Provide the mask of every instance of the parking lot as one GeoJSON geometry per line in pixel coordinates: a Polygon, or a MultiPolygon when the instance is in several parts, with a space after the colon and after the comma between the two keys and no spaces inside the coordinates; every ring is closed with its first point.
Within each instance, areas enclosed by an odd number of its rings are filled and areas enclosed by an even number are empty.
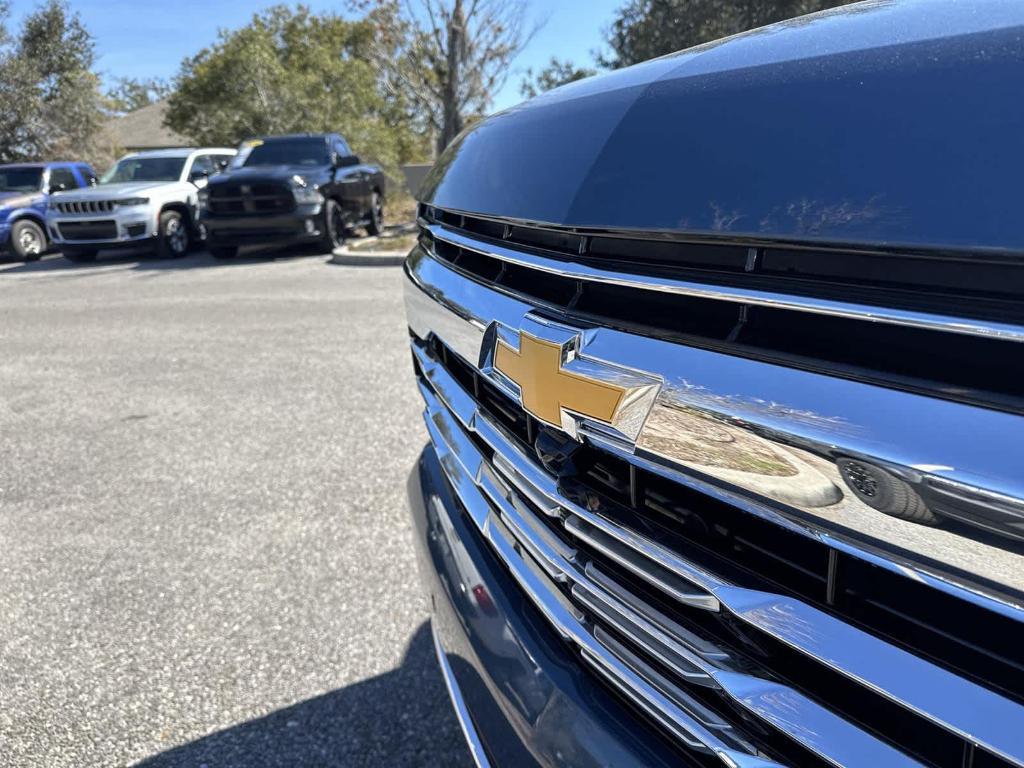
{"type": "Polygon", "coordinates": [[[468,764],[433,653],[426,608],[419,589],[403,491],[407,472],[425,439],[407,351],[398,269],[390,261],[378,266],[338,266],[323,256],[255,257],[222,263],[200,254],[172,261],[126,257],[77,266],[55,256],[30,264],[0,263],[0,651],[0,766],[16,766],[399,766],[468,764]]]}

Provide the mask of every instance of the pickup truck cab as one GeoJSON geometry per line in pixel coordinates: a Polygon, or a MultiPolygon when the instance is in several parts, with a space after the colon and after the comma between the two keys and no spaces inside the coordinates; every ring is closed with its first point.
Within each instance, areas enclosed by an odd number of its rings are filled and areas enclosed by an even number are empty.
{"type": "Polygon", "coordinates": [[[38,259],[49,247],[45,223],[47,203],[50,193],[89,187],[96,183],[96,173],[88,164],[75,162],[9,164],[0,166],[0,253],[11,253],[18,259],[29,261],[38,259]]]}
{"type": "Polygon", "coordinates": [[[52,240],[71,261],[93,261],[99,250],[129,247],[150,246],[161,256],[171,258],[184,256],[193,242],[202,238],[197,219],[199,189],[237,153],[233,148],[187,148],[133,153],[120,159],[93,188],[56,193],[51,197],[47,211],[47,229],[52,240]]]}
{"type": "Polygon", "coordinates": [[[215,257],[231,258],[241,245],[313,243],[328,252],[341,245],[348,230],[362,226],[372,235],[378,234],[383,226],[385,179],[380,167],[363,163],[339,134],[305,134],[261,138],[245,142],[232,169],[212,180],[201,195],[202,221],[208,232],[208,248],[215,257]]]}

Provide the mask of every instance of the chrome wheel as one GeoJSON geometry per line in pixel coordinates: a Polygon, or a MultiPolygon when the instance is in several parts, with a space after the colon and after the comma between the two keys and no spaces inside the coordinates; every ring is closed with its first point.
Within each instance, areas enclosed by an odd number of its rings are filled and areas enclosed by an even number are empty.
{"type": "Polygon", "coordinates": [[[43,245],[36,231],[30,228],[23,228],[20,233],[18,240],[21,252],[26,255],[32,256],[41,254],[43,250],[43,245]]]}
{"type": "Polygon", "coordinates": [[[42,254],[46,252],[48,245],[45,233],[41,226],[34,221],[26,219],[21,219],[13,223],[10,234],[10,246],[16,256],[26,261],[34,261],[40,258],[42,254]]]}
{"type": "Polygon", "coordinates": [[[878,493],[878,482],[876,476],[867,468],[856,462],[849,462],[843,469],[844,474],[852,489],[856,490],[863,497],[874,498],[878,493]]]}

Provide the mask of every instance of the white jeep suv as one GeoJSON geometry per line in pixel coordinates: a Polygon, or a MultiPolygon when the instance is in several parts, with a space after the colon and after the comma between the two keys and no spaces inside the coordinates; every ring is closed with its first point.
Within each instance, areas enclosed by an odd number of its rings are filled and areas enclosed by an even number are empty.
{"type": "Polygon", "coordinates": [[[100,250],[151,244],[159,256],[171,258],[185,255],[191,243],[201,239],[198,223],[198,190],[205,185],[208,177],[220,171],[237,152],[232,148],[190,148],[133,153],[121,158],[101,179],[98,186],[50,195],[47,213],[47,226],[54,245],[71,261],[93,261],[100,250]]]}

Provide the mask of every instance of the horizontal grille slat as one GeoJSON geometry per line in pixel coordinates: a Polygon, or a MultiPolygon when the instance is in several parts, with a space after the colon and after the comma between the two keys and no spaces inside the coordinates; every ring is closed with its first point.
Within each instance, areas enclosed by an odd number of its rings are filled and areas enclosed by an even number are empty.
{"type": "Polygon", "coordinates": [[[866,251],[800,244],[788,245],[728,242],[726,236],[717,242],[686,240],[685,235],[633,232],[621,235],[600,230],[570,229],[539,225],[507,224],[492,219],[421,205],[418,214],[422,225],[441,225],[515,247],[536,248],[550,255],[579,263],[640,276],[713,278],[718,285],[747,286],[793,294],[849,301],[863,300],[885,309],[901,307],[1001,320],[1022,320],[1024,291],[1024,259],[1018,254],[959,254],[944,252],[866,251]]]}
{"type": "Polygon", "coordinates": [[[598,324],[763,360],[1015,412],[1024,412],[1024,393],[1015,372],[1024,366],[1024,301],[1003,302],[990,322],[935,312],[957,310],[956,302],[945,301],[935,308],[898,311],[879,306],[856,304],[848,289],[823,300],[802,299],[796,294],[768,293],[759,288],[740,288],[592,269],[580,261],[565,263],[536,252],[516,251],[495,243],[473,240],[439,225],[423,225],[427,251],[483,282],[564,311],[586,323],[598,324]]]}

